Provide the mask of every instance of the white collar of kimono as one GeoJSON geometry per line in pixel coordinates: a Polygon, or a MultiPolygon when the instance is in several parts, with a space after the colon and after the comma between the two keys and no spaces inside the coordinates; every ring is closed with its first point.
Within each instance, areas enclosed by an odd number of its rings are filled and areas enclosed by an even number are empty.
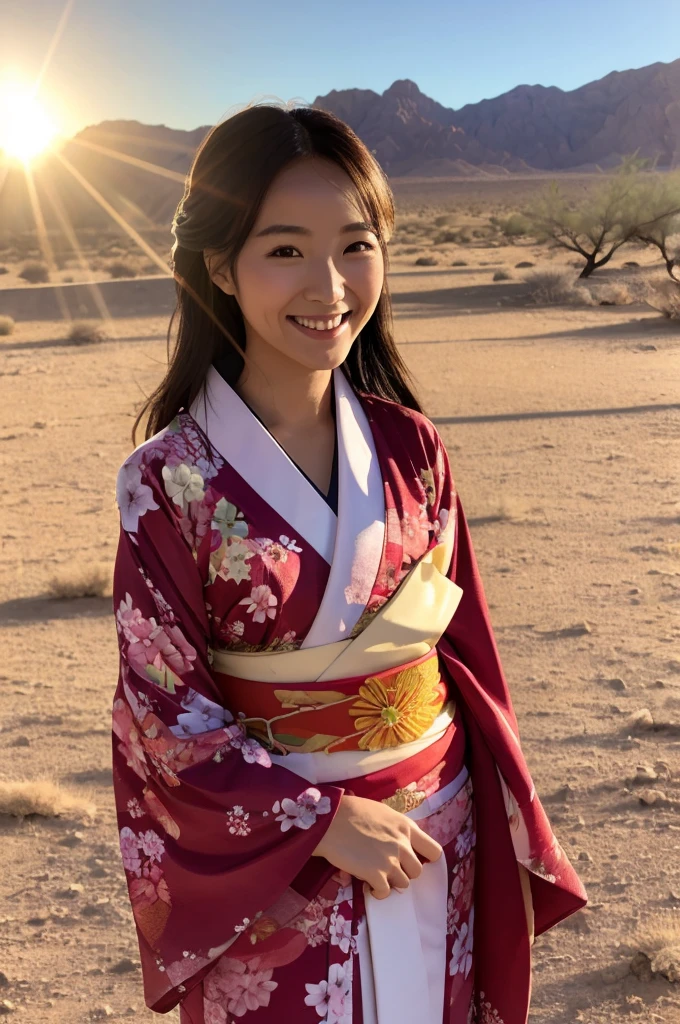
{"type": "Polygon", "coordinates": [[[315,549],[331,567],[326,589],[313,624],[301,646],[312,647],[347,639],[365,607],[377,575],[382,553],[385,528],[384,487],[371,429],[360,402],[340,368],[333,370],[338,441],[338,517],[272,435],[212,365],[205,380],[207,408],[201,391],[190,407],[190,413],[222,456],[257,493],[290,525],[299,544],[301,539],[315,549]]]}

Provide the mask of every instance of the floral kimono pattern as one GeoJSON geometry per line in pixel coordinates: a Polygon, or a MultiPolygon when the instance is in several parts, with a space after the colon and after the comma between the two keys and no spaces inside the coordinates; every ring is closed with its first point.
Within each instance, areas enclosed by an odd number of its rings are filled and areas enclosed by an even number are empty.
{"type": "Polygon", "coordinates": [[[183,1024],[230,1024],[253,1013],[261,1024],[292,1020],[304,1024],[376,1024],[368,1005],[370,981],[366,969],[366,919],[362,884],[313,854],[330,824],[344,791],[382,800],[411,815],[443,845],[447,878],[445,990],[442,1023],[525,1024],[530,991],[530,948],[517,864],[522,863],[530,877],[536,935],[586,904],[585,891],[554,835],[538,800],[520,746],[516,719],[494,640],[467,524],[443,443],[427,417],[375,396],[358,395],[378,456],[385,511],[376,573],[358,585],[363,610],[351,629],[355,637],[397,590],[411,568],[453,528],[456,536],[449,577],[463,588],[463,598],[437,648],[449,692],[456,698],[466,768],[451,756],[451,735],[386,772],[340,782],[314,784],[275,762],[235,707],[226,707],[212,671],[213,651],[278,652],[299,650],[312,630],[333,566],[208,440],[194,417],[186,410],[129,456],[118,473],[117,492],[121,521],[113,600],[120,654],[120,673],[112,708],[114,782],[122,861],[138,936],[146,1005],[161,1014],[179,1005],[183,1024]]]}

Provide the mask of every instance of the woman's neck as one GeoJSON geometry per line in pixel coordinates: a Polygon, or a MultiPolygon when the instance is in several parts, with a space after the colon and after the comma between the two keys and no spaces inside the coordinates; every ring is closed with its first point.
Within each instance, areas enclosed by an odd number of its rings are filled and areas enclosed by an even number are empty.
{"type": "Polygon", "coordinates": [[[298,434],[307,430],[318,430],[319,426],[328,425],[333,419],[331,404],[331,388],[332,370],[309,370],[297,364],[284,366],[279,360],[274,360],[278,365],[268,364],[266,374],[258,368],[257,363],[251,364],[245,369],[235,387],[238,394],[256,413],[270,431],[286,435],[298,434]]]}

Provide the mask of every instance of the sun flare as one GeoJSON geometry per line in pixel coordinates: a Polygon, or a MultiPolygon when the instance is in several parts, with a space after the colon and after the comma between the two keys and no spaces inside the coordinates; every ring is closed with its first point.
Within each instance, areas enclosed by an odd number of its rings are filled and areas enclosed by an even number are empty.
{"type": "Polygon", "coordinates": [[[32,88],[7,82],[0,89],[0,150],[4,151],[5,155],[16,159],[27,165],[49,147],[57,133],[57,127],[45,110],[35,98],[32,88]]]}

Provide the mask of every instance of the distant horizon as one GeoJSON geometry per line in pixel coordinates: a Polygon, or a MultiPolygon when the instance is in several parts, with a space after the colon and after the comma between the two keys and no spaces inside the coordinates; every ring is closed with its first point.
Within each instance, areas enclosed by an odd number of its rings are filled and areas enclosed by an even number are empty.
{"type": "Polygon", "coordinates": [[[473,0],[432,0],[415,14],[405,0],[393,0],[389,15],[359,0],[345,0],[341,18],[331,10],[319,10],[314,0],[298,0],[293,18],[288,10],[262,5],[226,10],[220,0],[204,0],[190,9],[178,0],[122,0],[114,8],[66,0],[26,0],[2,12],[0,40],[0,86],[5,79],[42,83],[38,98],[53,117],[65,139],[104,121],[131,121],[186,131],[217,123],[249,103],[271,99],[308,104],[333,90],[369,89],[380,95],[397,79],[412,79],[426,96],[455,111],[525,86],[571,92],[615,72],[622,73],[679,60],[680,9],[675,0],[649,0],[642,9],[636,0],[602,0],[593,8],[588,0],[573,0],[568,7],[527,0],[510,17],[502,0],[488,0],[482,15],[473,0]]]}

